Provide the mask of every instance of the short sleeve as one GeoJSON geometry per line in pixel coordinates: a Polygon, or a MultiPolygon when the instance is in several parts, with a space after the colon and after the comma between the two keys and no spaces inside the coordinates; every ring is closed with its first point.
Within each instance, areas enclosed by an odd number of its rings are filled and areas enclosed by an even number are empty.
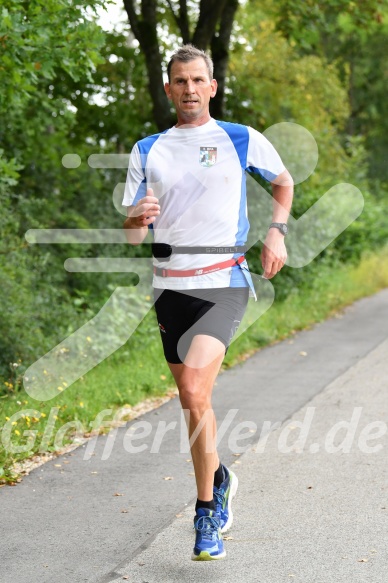
{"type": "Polygon", "coordinates": [[[146,194],[146,180],[141,161],[141,157],[138,144],[135,144],[130,155],[128,172],[124,192],[123,203],[122,201],[123,206],[130,206],[136,204],[136,202],[146,194]]]}
{"type": "Polygon", "coordinates": [[[259,174],[268,181],[271,182],[286,169],[278,153],[274,147],[265,136],[256,130],[248,126],[249,140],[247,155],[247,171],[259,174]]]}

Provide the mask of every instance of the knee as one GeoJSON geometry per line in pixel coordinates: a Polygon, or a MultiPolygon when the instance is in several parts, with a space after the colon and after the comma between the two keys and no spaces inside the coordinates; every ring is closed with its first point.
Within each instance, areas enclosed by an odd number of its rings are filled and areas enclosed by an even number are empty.
{"type": "Polygon", "coordinates": [[[178,388],[179,392],[180,401],[183,409],[189,410],[191,415],[195,417],[201,417],[205,412],[211,408],[210,392],[208,392],[194,382],[182,382],[178,388]]]}

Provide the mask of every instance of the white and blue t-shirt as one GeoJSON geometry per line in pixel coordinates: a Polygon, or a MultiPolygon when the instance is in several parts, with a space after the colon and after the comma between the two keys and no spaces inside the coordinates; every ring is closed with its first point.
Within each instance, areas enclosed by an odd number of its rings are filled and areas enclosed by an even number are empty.
{"type": "MultiPolygon", "coordinates": [[[[131,153],[123,201],[124,206],[134,205],[145,196],[147,188],[152,188],[161,208],[160,214],[152,225],[155,242],[179,246],[203,246],[220,247],[242,245],[246,243],[249,227],[246,198],[246,171],[260,173],[267,181],[273,181],[285,168],[277,152],[271,144],[261,133],[247,126],[210,119],[205,125],[193,127],[174,127],[162,133],[150,136],[136,143],[131,153]]],[[[229,287],[244,287],[248,285],[242,269],[238,265],[207,274],[190,277],[163,277],[154,275],[153,286],[162,289],[183,289],[229,287]]],[[[174,254],[166,261],[154,261],[155,265],[167,269],[182,270],[199,269],[233,258],[232,254],[174,254]]]]}

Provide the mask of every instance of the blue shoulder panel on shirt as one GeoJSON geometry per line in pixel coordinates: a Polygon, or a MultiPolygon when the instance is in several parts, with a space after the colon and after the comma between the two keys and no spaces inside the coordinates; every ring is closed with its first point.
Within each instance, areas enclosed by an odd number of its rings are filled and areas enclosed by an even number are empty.
{"type": "Polygon", "coordinates": [[[137,142],[141,159],[142,167],[144,173],[145,169],[148,155],[152,147],[161,135],[165,134],[169,130],[165,130],[165,131],[160,133],[149,136],[137,142]]]}
{"type": "Polygon", "coordinates": [[[221,121],[217,120],[216,122],[220,128],[224,130],[230,138],[235,148],[240,160],[241,167],[245,170],[247,165],[247,156],[249,140],[249,134],[247,126],[239,124],[221,121]]]}

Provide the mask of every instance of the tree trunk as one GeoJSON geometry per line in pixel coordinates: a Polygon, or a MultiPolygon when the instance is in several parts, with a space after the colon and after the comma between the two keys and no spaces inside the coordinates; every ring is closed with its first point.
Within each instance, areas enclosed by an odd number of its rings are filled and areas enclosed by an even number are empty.
{"type": "Polygon", "coordinates": [[[171,112],[169,102],[164,91],[163,75],[162,70],[162,62],[157,35],[156,0],[142,0],[141,7],[141,14],[137,13],[135,7],[135,0],[124,0],[124,6],[128,16],[132,31],[139,43],[145,58],[148,75],[149,88],[153,106],[153,118],[160,132],[170,127],[175,122],[171,112]]]}
{"type": "Polygon", "coordinates": [[[209,46],[226,3],[226,0],[200,0],[200,9],[197,24],[192,39],[192,44],[198,48],[204,50],[206,50],[209,46]]]}
{"type": "Polygon", "coordinates": [[[220,120],[223,116],[224,110],[225,88],[225,83],[229,59],[229,48],[234,19],[239,4],[238,0],[227,0],[222,13],[218,32],[214,34],[211,43],[211,51],[214,64],[214,76],[218,82],[218,88],[216,96],[212,100],[210,106],[211,115],[220,120]]]}

